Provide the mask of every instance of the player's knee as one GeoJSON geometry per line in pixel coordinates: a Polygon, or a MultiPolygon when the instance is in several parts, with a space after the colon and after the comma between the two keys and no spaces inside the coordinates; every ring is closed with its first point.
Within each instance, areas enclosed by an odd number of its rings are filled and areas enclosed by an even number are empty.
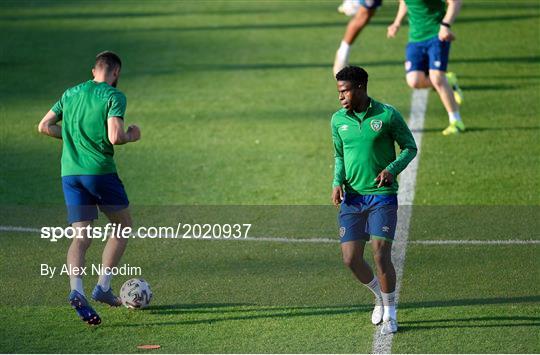
{"type": "Polygon", "coordinates": [[[432,84],[435,88],[438,88],[443,86],[446,80],[444,73],[439,71],[434,72],[430,73],[430,80],[432,84]]]}
{"type": "Polygon", "coordinates": [[[421,81],[419,77],[415,76],[407,76],[407,83],[410,88],[416,89],[421,88],[421,81]]]}
{"type": "Polygon", "coordinates": [[[117,246],[124,246],[128,243],[129,237],[124,235],[112,235],[109,237],[109,241],[113,243],[117,246]]]}
{"type": "Polygon", "coordinates": [[[75,237],[77,238],[73,238],[72,243],[74,245],[81,249],[85,250],[89,248],[91,244],[91,238],[83,237],[75,237]]]}
{"type": "Polygon", "coordinates": [[[391,255],[387,251],[380,249],[373,252],[375,264],[377,265],[377,268],[383,272],[385,272],[391,264],[391,255]]]}
{"type": "Polygon", "coordinates": [[[353,253],[344,253],[342,257],[343,262],[345,266],[352,269],[353,268],[356,257],[355,256],[353,253]]]}

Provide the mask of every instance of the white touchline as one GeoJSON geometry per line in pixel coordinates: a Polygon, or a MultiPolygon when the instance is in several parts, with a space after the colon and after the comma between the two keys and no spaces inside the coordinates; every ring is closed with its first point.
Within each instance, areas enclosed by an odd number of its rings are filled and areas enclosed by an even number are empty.
{"type": "MultiPolygon", "coordinates": [[[[540,236],[534,236],[539,238],[537,239],[513,239],[491,240],[447,240],[443,239],[439,240],[418,240],[408,241],[407,244],[428,245],[459,245],[463,244],[476,245],[512,245],[535,244],[540,244],[540,236]]],[[[340,240],[336,237],[332,238],[320,237],[300,238],[278,237],[268,237],[260,236],[258,237],[251,237],[235,239],[236,238],[216,238],[212,239],[194,238],[188,238],[185,240],[218,241],[243,241],[264,242],[287,243],[303,243],[326,244],[338,244],[340,240]]],[[[0,226],[0,232],[5,232],[28,233],[37,234],[41,232],[41,230],[37,228],[17,226],[0,226]]],[[[394,244],[399,245],[401,241],[396,241],[394,244]]]]}
{"type": "MultiPolygon", "coordinates": [[[[399,294],[402,280],[408,237],[416,184],[416,178],[421,154],[422,132],[427,106],[429,89],[421,89],[412,91],[411,110],[408,125],[412,132],[417,145],[417,154],[415,158],[401,174],[399,179],[398,204],[403,207],[398,209],[398,223],[394,240],[396,241],[392,248],[392,259],[396,273],[395,301],[399,308],[399,294]]],[[[391,353],[393,334],[387,335],[381,335],[381,326],[377,326],[375,330],[373,340],[372,354],[387,354],[391,353]]]]}

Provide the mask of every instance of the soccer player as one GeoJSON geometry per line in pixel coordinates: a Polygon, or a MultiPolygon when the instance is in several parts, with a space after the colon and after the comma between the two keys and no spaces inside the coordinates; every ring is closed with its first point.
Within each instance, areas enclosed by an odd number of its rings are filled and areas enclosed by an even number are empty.
{"type": "MultiPolygon", "coordinates": [[[[141,136],[140,129],[134,124],[124,131],[124,117],[126,109],[126,96],[116,88],[120,76],[121,60],[115,53],[107,51],[97,55],[93,70],[93,80],[89,80],[66,90],[62,96],[39,123],[39,133],[63,140],[61,167],[62,183],[65,201],[67,206],[68,223],[79,231],[79,235],[73,239],[67,254],[67,264],[70,269],[70,287],[69,302],[83,321],[94,326],[101,323],[100,317],[88,302],[83,288],[82,273],[77,270],[85,265],[85,255],[92,239],[83,228],[89,226],[98,216],[97,205],[111,222],[116,224],[118,232],[133,225],[128,207],[129,203],[124,187],[118,176],[113,158],[114,150],[113,145],[119,145],[139,140],[141,136]]],[[[102,264],[104,268],[109,268],[117,265],[126,248],[127,240],[117,234],[109,237],[102,254],[102,264]]],[[[92,294],[92,299],[112,306],[120,306],[120,299],[111,292],[111,274],[100,275],[92,294]]]]}
{"type": "Polygon", "coordinates": [[[444,0],[400,0],[397,14],[394,21],[387,29],[387,36],[391,38],[395,37],[403,19],[408,12],[409,26],[409,42],[406,49],[406,59],[405,66],[407,83],[412,88],[428,88],[433,87],[438,93],[449,117],[449,126],[442,131],[443,135],[453,135],[465,131],[465,126],[461,118],[458,105],[463,101],[462,93],[458,85],[456,75],[452,73],[446,73],[449,58],[450,42],[456,38],[450,29],[461,7],[461,0],[447,0],[448,5],[447,9],[444,0]]]}
{"type": "Polygon", "coordinates": [[[355,15],[348,23],[344,36],[336,53],[333,69],[334,76],[343,68],[348,65],[350,48],[361,31],[369,22],[376,12],[378,7],[382,6],[382,0],[357,0],[360,5],[355,15]]]}
{"type": "Polygon", "coordinates": [[[336,207],[341,204],[338,218],[340,227],[339,231],[343,261],[352,271],[358,280],[372,291],[375,296],[375,305],[372,315],[372,324],[384,323],[381,329],[383,335],[396,332],[398,327],[396,315],[395,296],[396,274],[391,258],[391,250],[397,222],[397,197],[398,185],[396,177],[410,162],[416,156],[417,148],[411,132],[399,112],[393,107],[370,98],[367,93],[368,73],[360,67],[348,66],[337,73],[336,77],[340,103],[344,107],[332,115],[331,125],[335,157],[335,167],[333,183],[332,202],[336,207]],[[374,259],[377,270],[377,278],[363,257],[365,242],[371,240],[374,259]],[[401,151],[396,159],[395,142],[399,145],[401,151]]]}

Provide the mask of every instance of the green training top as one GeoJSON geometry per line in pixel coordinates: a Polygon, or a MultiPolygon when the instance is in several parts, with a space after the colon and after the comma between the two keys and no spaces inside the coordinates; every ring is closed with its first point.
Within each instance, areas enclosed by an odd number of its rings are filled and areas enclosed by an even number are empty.
{"type": "Polygon", "coordinates": [[[331,124],[335,156],[335,167],[333,187],[344,185],[347,193],[386,195],[387,194],[395,194],[398,190],[397,176],[410,162],[416,155],[417,147],[411,132],[400,113],[393,107],[370,99],[370,104],[367,110],[363,112],[349,112],[343,108],[336,112],[332,117],[331,124]],[[380,172],[386,168],[394,177],[393,185],[378,188],[375,179],[380,172]],[[401,149],[400,155],[396,158],[394,142],[397,142],[401,149]]]}
{"type": "Polygon", "coordinates": [[[100,83],[90,80],[66,90],[59,101],[55,103],[51,110],[62,120],[62,131],[63,147],[61,163],[61,176],[76,175],[102,175],[116,172],[116,167],[113,159],[114,149],[108,138],[107,119],[114,116],[123,118],[126,110],[126,97],[122,92],[104,82],[100,83]]]}
{"type": "Polygon", "coordinates": [[[440,24],[444,17],[446,12],[446,7],[445,0],[405,0],[408,15],[409,27],[409,42],[420,42],[434,37],[438,35],[440,28],[440,24]]]}

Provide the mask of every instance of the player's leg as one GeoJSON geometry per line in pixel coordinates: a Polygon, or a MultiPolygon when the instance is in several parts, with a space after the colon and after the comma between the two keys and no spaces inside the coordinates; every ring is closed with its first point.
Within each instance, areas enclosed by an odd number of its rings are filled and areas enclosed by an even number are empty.
{"type": "Polygon", "coordinates": [[[344,264],[351,270],[356,278],[374,294],[375,298],[375,305],[371,318],[373,324],[381,323],[383,314],[382,300],[380,292],[379,282],[368,263],[363,258],[365,243],[369,238],[369,234],[365,233],[366,225],[366,217],[362,210],[363,206],[361,201],[362,196],[351,197],[351,195],[346,195],[340,209],[339,219],[340,231],[340,237],[342,256],[344,264]]]}
{"type": "MultiPolygon", "coordinates": [[[[124,210],[105,212],[105,213],[110,222],[116,224],[117,228],[117,235],[111,235],[108,239],[102,255],[102,264],[106,267],[114,267],[118,265],[126,249],[128,238],[121,237],[121,231],[129,228],[131,229],[133,224],[129,208],[122,209],[124,210]]],[[[98,283],[100,285],[107,291],[110,287],[110,277],[107,281],[105,277],[101,278],[98,283]]]]}
{"type": "MultiPolygon", "coordinates": [[[[353,273],[358,280],[362,283],[366,285],[370,283],[373,279],[374,275],[372,270],[368,263],[363,258],[365,246],[366,241],[362,240],[352,240],[354,241],[341,242],[341,249],[343,262],[353,273]]],[[[380,296],[377,293],[376,296],[380,296]]]]}
{"type": "Polygon", "coordinates": [[[382,1],[361,1],[361,5],[353,18],[349,22],[339,48],[336,53],[333,69],[334,76],[349,63],[349,59],[350,47],[363,29],[370,21],[375,14],[377,9],[381,4],[382,1]]]}
{"type": "MultiPolygon", "coordinates": [[[[448,114],[449,120],[449,126],[443,132],[444,135],[456,134],[464,131],[465,127],[461,119],[459,110],[459,106],[456,100],[456,95],[451,85],[450,85],[446,74],[450,48],[450,42],[441,41],[436,37],[431,39],[428,47],[429,63],[429,75],[433,86],[438,93],[445,108],[448,114]]],[[[457,84],[457,78],[454,83],[459,91],[457,84]]],[[[455,73],[453,77],[455,78],[455,73]]]]}
{"type": "Polygon", "coordinates": [[[387,240],[379,239],[374,237],[372,240],[372,244],[374,259],[377,269],[377,276],[380,282],[382,302],[384,307],[383,316],[383,326],[381,330],[383,334],[393,333],[397,331],[397,319],[395,299],[396,275],[394,266],[391,259],[392,242],[387,240]]]}
{"type": "Polygon", "coordinates": [[[406,79],[408,86],[414,89],[418,89],[431,88],[432,84],[429,77],[422,71],[411,71],[406,74],[406,79]]]}
{"type": "MultiPolygon", "coordinates": [[[[91,221],[81,221],[72,223],[71,226],[76,230],[76,237],[73,238],[67,253],[67,264],[70,270],[81,270],[81,268],[85,266],[85,255],[87,250],[91,244],[92,239],[88,236],[86,227],[91,226],[91,221]]],[[[71,273],[69,274],[71,290],[77,290],[80,294],[85,295],[82,280],[82,275],[75,273],[71,273]]]]}
{"type": "Polygon", "coordinates": [[[97,209],[93,196],[86,191],[80,182],[80,176],[66,176],[62,178],[63,190],[68,212],[68,222],[75,230],[75,237],[73,238],[67,253],[67,262],[70,272],[69,274],[71,291],[68,298],[70,304],[75,310],[81,319],[91,325],[96,325],[101,323],[100,317],[89,304],[86,298],[84,290],[81,270],[85,265],[85,258],[86,252],[91,243],[91,237],[88,233],[88,228],[93,220],[97,218],[97,209]]]}
{"type": "Polygon", "coordinates": [[[429,62],[426,47],[424,42],[411,42],[407,44],[406,51],[405,67],[406,73],[406,79],[408,86],[414,89],[432,88],[432,84],[428,75],[427,76],[429,62]]]}
{"type": "MultiPolygon", "coordinates": [[[[109,235],[102,254],[102,270],[106,271],[118,265],[124,253],[129,238],[124,238],[124,230],[132,228],[132,220],[129,208],[129,202],[124,187],[117,174],[108,174],[90,178],[87,182],[87,185],[94,194],[99,197],[98,203],[101,210],[115,227],[115,234],[109,235]]],[[[112,290],[111,284],[112,276],[111,272],[104,272],[98,277],[98,282],[93,291],[92,296],[94,300],[108,304],[111,306],[120,306],[121,304],[119,297],[115,296],[112,290]]]]}
{"type": "Polygon", "coordinates": [[[384,307],[383,324],[381,331],[385,334],[392,333],[397,331],[397,321],[395,303],[395,296],[396,276],[394,267],[391,258],[392,243],[394,238],[397,221],[397,195],[372,195],[366,198],[366,202],[369,207],[369,214],[367,220],[367,230],[371,237],[374,260],[377,268],[377,277],[380,283],[382,303],[384,307]]]}

